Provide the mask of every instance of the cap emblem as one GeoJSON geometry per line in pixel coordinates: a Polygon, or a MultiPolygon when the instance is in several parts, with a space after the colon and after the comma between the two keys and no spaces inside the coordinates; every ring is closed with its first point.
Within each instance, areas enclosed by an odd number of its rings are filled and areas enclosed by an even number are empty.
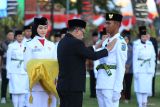
{"type": "Polygon", "coordinates": [[[109,19],[112,19],[113,18],[113,14],[109,14],[109,19]]]}

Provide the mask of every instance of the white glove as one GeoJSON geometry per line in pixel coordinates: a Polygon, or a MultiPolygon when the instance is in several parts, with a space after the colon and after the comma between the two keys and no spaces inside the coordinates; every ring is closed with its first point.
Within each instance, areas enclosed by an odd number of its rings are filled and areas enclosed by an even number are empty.
{"type": "Polygon", "coordinates": [[[121,96],[120,92],[113,91],[115,92],[113,92],[112,101],[114,102],[119,101],[119,100],[121,96]]]}
{"type": "Polygon", "coordinates": [[[7,73],[7,79],[10,79],[11,75],[10,73],[7,73]]]}
{"type": "Polygon", "coordinates": [[[138,73],[135,73],[134,76],[135,79],[138,79],[138,73]]]}

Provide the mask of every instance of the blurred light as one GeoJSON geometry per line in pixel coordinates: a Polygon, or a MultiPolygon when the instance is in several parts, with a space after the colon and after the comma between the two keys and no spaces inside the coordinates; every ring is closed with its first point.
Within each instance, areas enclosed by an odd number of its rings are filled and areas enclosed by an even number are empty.
{"type": "Polygon", "coordinates": [[[76,3],[78,1],[76,0],[70,0],[72,3],[76,3]]]}
{"type": "Polygon", "coordinates": [[[115,0],[118,1],[114,3],[118,6],[124,7],[128,5],[131,1],[129,0],[115,0]]]}
{"type": "Polygon", "coordinates": [[[38,0],[44,2],[42,1],[46,2],[50,0],[48,0],[38,0]]]}

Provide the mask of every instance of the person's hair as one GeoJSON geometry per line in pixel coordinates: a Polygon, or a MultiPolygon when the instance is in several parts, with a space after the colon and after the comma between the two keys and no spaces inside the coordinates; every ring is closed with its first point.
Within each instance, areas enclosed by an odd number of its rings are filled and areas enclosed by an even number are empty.
{"type": "Polygon", "coordinates": [[[14,31],[10,29],[6,32],[9,33],[14,31]]]}
{"type": "Polygon", "coordinates": [[[114,23],[119,25],[119,29],[121,25],[121,22],[117,21],[114,21],[114,23]]]}
{"type": "Polygon", "coordinates": [[[69,30],[67,31],[72,32],[76,29],[83,29],[80,27],[75,27],[77,26],[67,29],[69,30]]]}
{"type": "Polygon", "coordinates": [[[131,32],[128,30],[123,30],[121,33],[122,37],[125,37],[123,38],[127,37],[130,43],[131,39],[131,32]]]}
{"type": "Polygon", "coordinates": [[[39,18],[34,18],[34,23],[32,25],[32,33],[31,38],[33,39],[35,35],[39,35],[37,31],[38,26],[41,25],[48,25],[48,21],[47,18],[43,17],[39,18]]]}

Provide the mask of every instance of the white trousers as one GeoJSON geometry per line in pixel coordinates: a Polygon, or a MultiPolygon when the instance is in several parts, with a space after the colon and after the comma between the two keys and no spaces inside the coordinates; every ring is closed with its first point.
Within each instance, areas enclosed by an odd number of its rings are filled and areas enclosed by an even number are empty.
{"type": "Polygon", "coordinates": [[[148,94],[146,93],[136,93],[138,105],[138,107],[147,107],[147,102],[148,94]]]}
{"type": "MultiPolygon", "coordinates": [[[[33,92],[32,93],[33,98],[33,102],[31,105],[29,102],[28,107],[48,107],[48,99],[49,97],[47,93],[43,91],[39,92],[35,92],[37,91],[33,92]]],[[[56,106],[57,102],[56,104],[57,101],[55,97],[56,96],[52,96],[52,102],[50,106],[51,107],[56,107],[56,106]]],[[[29,96],[30,98],[30,95],[29,96]]]]}
{"type": "Polygon", "coordinates": [[[102,89],[97,89],[96,91],[98,103],[99,107],[119,107],[119,100],[115,102],[114,102],[112,98],[113,98],[113,90],[109,90],[105,89],[106,90],[102,89]]]}
{"type": "Polygon", "coordinates": [[[24,103],[24,107],[28,107],[29,103],[29,93],[25,93],[25,98],[24,103]]]}
{"type": "Polygon", "coordinates": [[[12,94],[12,98],[13,106],[16,107],[24,107],[25,95],[26,94],[12,94]]]}

